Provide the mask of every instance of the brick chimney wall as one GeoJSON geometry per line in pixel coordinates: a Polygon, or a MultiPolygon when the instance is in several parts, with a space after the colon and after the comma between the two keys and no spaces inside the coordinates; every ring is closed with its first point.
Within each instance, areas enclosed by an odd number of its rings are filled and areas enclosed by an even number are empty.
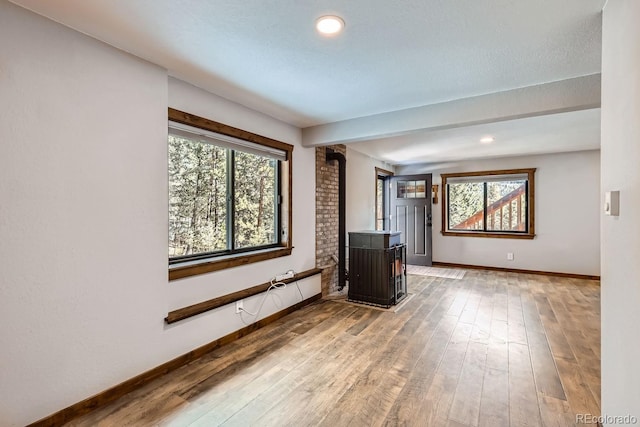
{"type": "Polygon", "coordinates": [[[338,256],[339,193],[339,167],[337,161],[326,163],[326,148],[331,148],[335,151],[346,155],[346,145],[341,145],[316,147],[316,267],[324,268],[321,277],[322,296],[325,296],[338,288],[338,267],[331,255],[338,256]]]}

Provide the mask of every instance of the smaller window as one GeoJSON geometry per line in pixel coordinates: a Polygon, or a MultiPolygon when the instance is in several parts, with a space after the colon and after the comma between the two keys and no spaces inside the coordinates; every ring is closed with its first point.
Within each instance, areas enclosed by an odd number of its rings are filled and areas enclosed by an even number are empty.
{"type": "Polygon", "coordinates": [[[385,224],[385,216],[387,201],[387,193],[385,190],[385,183],[388,183],[388,177],[393,176],[393,172],[376,167],[375,169],[376,181],[376,207],[375,230],[380,231],[384,230],[385,224]]]}
{"type": "Polygon", "coordinates": [[[426,180],[409,180],[407,181],[397,181],[397,191],[396,198],[400,199],[405,198],[427,198],[426,187],[426,180]]]}
{"type": "Polygon", "coordinates": [[[443,196],[442,235],[480,237],[497,237],[534,239],[534,169],[520,169],[518,170],[508,170],[447,174],[441,174],[443,196]]]}

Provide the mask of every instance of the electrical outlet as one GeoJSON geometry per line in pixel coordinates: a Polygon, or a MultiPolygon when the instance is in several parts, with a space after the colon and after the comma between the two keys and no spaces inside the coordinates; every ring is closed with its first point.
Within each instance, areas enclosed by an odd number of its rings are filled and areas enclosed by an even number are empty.
{"type": "Polygon", "coordinates": [[[243,309],[243,302],[241,299],[240,301],[236,301],[236,308],[235,310],[236,314],[240,314],[243,309]]]}
{"type": "Polygon", "coordinates": [[[507,252],[507,260],[513,261],[514,259],[514,253],[509,252],[508,254],[507,252]]]}

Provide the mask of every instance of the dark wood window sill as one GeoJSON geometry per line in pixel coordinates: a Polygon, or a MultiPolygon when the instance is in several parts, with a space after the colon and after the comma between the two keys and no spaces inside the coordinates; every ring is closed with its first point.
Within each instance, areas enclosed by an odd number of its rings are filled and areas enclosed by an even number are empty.
{"type": "Polygon", "coordinates": [[[169,281],[175,280],[197,275],[204,274],[225,269],[244,265],[290,255],[292,251],[292,247],[279,247],[281,248],[270,249],[248,253],[237,254],[225,257],[206,259],[197,261],[193,261],[172,265],[169,269],[169,281]]]}
{"type": "Polygon", "coordinates": [[[444,231],[440,233],[445,236],[471,237],[494,238],[517,239],[522,239],[531,240],[535,238],[535,234],[530,234],[502,233],[498,233],[476,232],[460,232],[444,231]]]}

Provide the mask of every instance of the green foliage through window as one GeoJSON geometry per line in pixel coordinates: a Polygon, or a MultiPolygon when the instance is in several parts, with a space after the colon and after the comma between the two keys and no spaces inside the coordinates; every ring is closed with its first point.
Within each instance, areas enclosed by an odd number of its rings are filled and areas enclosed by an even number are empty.
{"type": "Polygon", "coordinates": [[[488,236],[492,233],[497,232],[502,235],[509,234],[522,234],[533,239],[533,222],[531,210],[533,205],[532,190],[534,169],[505,171],[489,171],[486,176],[481,172],[477,172],[454,174],[442,174],[445,193],[445,199],[443,223],[443,233],[481,233],[488,236]]]}
{"type": "Polygon", "coordinates": [[[235,156],[234,178],[235,188],[234,200],[235,212],[235,231],[234,236],[236,248],[243,248],[261,246],[275,243],[277,238],[276,221],[276,186],[277,182],[276,177],[277,161],[275,160],[253,154],[236,151],[235,156]]]}
{"type": "Polygon", "coordinates": [[[484,214],[484,187],[482,183],[460,183],[456,184],[449,184],[448,188],[449,194],[449,229],[466,230],[481,230],[485,227],[483,226],[484,214]]]}
{"type": "Polygon", "coordinates": [[[169,260],[181,260],[187,258],[227,254],[254,248],[268,247],[278,243],[278,233],[279,161],[273,158],[236,149],[201,141],[197,139],[170,134],[168,139],[169,207],[169,260]]]}

